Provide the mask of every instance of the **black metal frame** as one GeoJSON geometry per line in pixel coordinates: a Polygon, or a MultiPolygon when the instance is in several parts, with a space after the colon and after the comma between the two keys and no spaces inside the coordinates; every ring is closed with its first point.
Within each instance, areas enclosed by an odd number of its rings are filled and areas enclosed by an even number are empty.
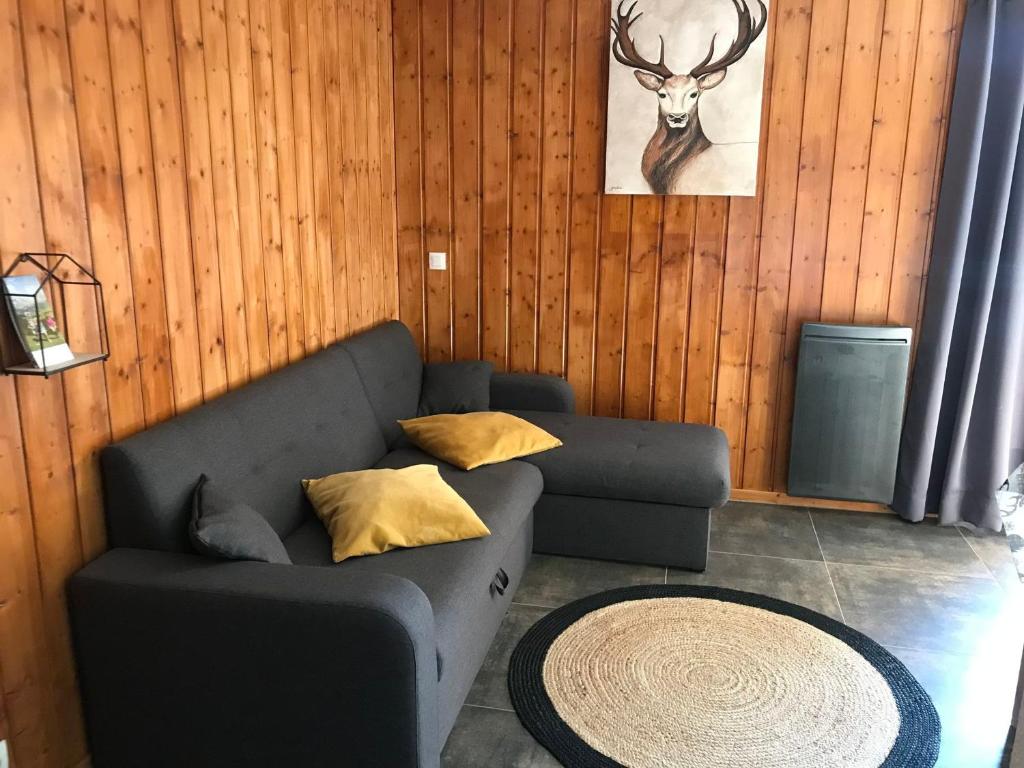
{"type": "Polygon", "coordinates": [[[29,365],[11,365],[12,353],[24,352],[8,306],[0,307],[0,322],[11,323],[13,334],[0,334],[0,375],[32,375],[46,377],[90,363],[109,359],[109,341],[102,285],[89,270],[67,253],[53,252],[28,252],[19,254],[17,258],[0,277],[5,278],[15,275],[15,270],[27,262],[43,273],[37,289],[31,294],[9,293],[4,285],[0,286],[0,295],[6,305],[10,297],[29,298],[33,300],[36,310],[37,320],[41,320],[39,313],[39,296],[47,286],[57,286],[59,299],[53,308],[55,313],[59,312],[66,338],[69,329],[65,291],[65,286],[83,286],[92,288],[97,308],[100,351],[76,353],[73,360],[50,367],[46,365],[46,353],[42,343],[42,322],[37,322],[40,350],[43,362],[42,368],[29,365]],[[59,276],[58,269],[67,261],[86,279],[73,280],[59,276]],[[8,343],[18,343],[19,350],[11,350],[8,343]],[[46,259],[46,264],[40,262],[40,258],[46,259]],[[47,265],[55,258],[52,266],[47,265]]]}

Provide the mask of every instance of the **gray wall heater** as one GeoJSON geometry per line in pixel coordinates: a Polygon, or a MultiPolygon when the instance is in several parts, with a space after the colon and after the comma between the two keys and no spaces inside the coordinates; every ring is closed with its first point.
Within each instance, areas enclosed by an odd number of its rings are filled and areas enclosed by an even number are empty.
{"type": "Polygon", "coordinates": [[[790,457],[788,493],[798,496],[891,503],[893,494],[910,354],[911,328],[879,327],[805,323],[801,332],[790,457]]]}

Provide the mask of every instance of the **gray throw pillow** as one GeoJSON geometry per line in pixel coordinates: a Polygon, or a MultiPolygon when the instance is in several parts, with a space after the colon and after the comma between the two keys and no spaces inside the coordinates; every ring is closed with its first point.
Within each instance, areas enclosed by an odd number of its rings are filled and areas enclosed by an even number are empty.
{"type": "Polygon", "coordinates": [[[280,538],[265,518],[245,503],[239,501],[218,487],[203,474],[196,487],[193,497],[193,512],[189,533],[194,548],[201,554],[221,559],[265,562],[269,563],[292,564],[280,538]]]}
{"type": "Polygon", "coordinates": [[[423,377],[418,416],[426,416],[445,413],[453,413],[457,414],[486,411],[490,410],[490,385],[494,366],[489,361],[468,361],[424,365],[423,377]]]}

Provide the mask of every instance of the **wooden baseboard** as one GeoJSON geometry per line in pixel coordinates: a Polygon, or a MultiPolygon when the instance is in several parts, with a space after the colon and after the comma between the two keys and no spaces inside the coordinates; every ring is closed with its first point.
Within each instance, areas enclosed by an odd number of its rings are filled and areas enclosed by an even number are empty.
{"type": "Polygon", "coordinates": [[[791,496],[783,492],[741,489],[734,489],[731,494],[731,500],[757,503],[798,506],[849,511],[855,511],[894,514],[892,509],[886,505],[878,503],[838,500],[791,496]]]}

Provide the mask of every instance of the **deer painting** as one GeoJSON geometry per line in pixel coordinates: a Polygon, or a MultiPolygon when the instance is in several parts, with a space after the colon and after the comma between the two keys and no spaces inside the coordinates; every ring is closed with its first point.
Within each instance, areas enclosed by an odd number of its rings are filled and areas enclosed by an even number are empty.
{"type": "Polygon", "coordinates": [[[686,74],[676,74],[666,65],[664,36],[659,36],[660,48],[658,60],[652,61],[639,54],[632,30],[644,13],[633,14],[641,0],[636,0],[624,11],[625,0],[621,0],[611,21],[613,57],[620,63],[632,69],[638,83],[658,98],[658,124],[643,153],[640,171],[654,194],[753,194],[757,160],[757,142],[717,143],[708,138],[701,121],[700,108],[701,98],[724,82],[731,67],[741,60],[764,29],[767,18],[767,8],[762,0],[756,0],[756,14],[746,0],[729,0],[736,14],[737,30],[733,42],[716,58],[716,35],[712,34],[707,54],[686,74]]]}

